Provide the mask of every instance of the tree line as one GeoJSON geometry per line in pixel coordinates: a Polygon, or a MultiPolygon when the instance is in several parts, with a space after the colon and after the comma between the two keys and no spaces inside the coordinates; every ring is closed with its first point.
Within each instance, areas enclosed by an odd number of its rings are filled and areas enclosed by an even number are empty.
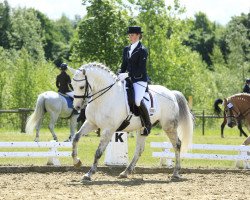
{"type": "MultiPolygon", "coordinates": [[[[147,67],[153,84],[161,84],[173,90],[180,90],[186,97],[193,96],[193,110],[211,109],[215,99],[241,92],[245,78],[249,77],[250,71],[250,13],[243,13],[239,16],[235,16],[224,26],[209,20],[205,13],[199,12],[195,14],[194,18],[186,19],[179,18],[185,12],[185,8],[181,6],[179,0],[175,0],[173,5],[168,5],[165,0],[129,0],[125,3],[121,0],[117,1],[111,0],[83,0],[82,3],[86,5],[87,13],[84,17],[76,16],[74,20],[70,19],[63,15],[57,20],[50,19],[40,11],[28,8],[11,8],[6,0],[0,6],[0,60],[1,64],[0,81],[0,108],[6,109],[26,107],[33,108],[38,94],[48,90],[56,91],[55,78],[58,73],[57,67],[63,62],[69,63],[72,67],[76,68],[85,63],[94,61],[104,63],[115,72],[120,68],[123,47],[129,44],[126,33],[128,26],[137,25],[141,26],[144,31],[142,41],[149,51],[147,67]]],[[[0,118],[0,122],[7,119],[0,118]]]]}

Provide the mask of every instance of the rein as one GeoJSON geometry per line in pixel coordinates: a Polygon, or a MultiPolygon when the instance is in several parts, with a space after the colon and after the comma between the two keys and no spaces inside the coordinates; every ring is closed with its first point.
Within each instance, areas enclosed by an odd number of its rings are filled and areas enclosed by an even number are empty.
{"type": "Polygon", "coordinates": [[[243,116],[243,118],[247,116],[250,112],[250,108],[247,108],[244,112],[240,113],[242,112],[238,112],[234,109],[234,105],[233,107],[229,108],[229,112],[230,114],[231,115],[227,116],[227,118],[232,117],[238,120],[240,120],[243,116]],[[236,115],[233,114],[233,110],[236,114],[236,115]]]}
{"type": "Polygon", "coordinates": [[[86,85],[84,95],[74,95],[74,98],[84,98],[82,99],[88,98],[88,99],[93,97],[98,94],[99,94],[97,97],[94,98],[87,103],[90,103],[98,98],[107,92],[114,86],[116,82],[115,82],[112,84],[106,87],[95,93],[91,95],[89,93],[89,87],[91,91],[92,90],[91,86],[88,81],[87,79],[87,75],[85,79],[81,79],[79,80],[73,79],[73,80],[78,82],[82,81],[86,81],[86,85]],[[101,93],[100,95],[99,93],[101,93]]]}

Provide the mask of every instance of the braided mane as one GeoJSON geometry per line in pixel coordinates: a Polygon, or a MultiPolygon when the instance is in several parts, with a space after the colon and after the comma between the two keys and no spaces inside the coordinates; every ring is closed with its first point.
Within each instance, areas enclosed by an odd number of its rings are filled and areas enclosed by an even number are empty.
{"type": "Polygon", "coordinates": [[[250,103],[250,94],[246,93],[238,93],[240,94],[236,94],[228,98],[228,100],[232,99],[230,100],[235,101],[236,99],[236,101],[240,100],[241,101],[245,101],[250,103]]]}
{"type": "Polygon", "coordinates": [[[110,68],[101,63],[100,63],[92,62],[94,63],[90,63],[82,65],[79,69],[81,70],[83,69],[87,70],[90,69],[94,69],[101,70],[105,72],[107,72],[108,76],[109,75],[116,81],[118,77],[117,76],[117,75],[113,73],[114,72],[110,70],[110,68]]]}

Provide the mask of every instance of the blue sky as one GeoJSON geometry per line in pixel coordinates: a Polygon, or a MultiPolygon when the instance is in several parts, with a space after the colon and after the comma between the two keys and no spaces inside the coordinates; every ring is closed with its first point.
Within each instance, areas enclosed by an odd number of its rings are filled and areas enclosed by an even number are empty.
{"type": "MultiPolygon", "coordinates": [[[[250,0],[180,0],[181,5],[186,6],[186,14],[184,14],[184,17],[193,17],[196,12],[201,11],[205,13],[211,21],[215,21],[223,25],[224,25],[230,20],[232,16],[240,15],[242,12],[246,14],[250,12],[250,0]]],[[[63,13],[69,18],[74,19],[74,16],[77,15],[84,16],[86,12],[85,7],[81,4],[82,0],[7,0],[11,7],[28,7],[26,8],[32,7],[37,9],[46,14],[50,19],[56,19],[60,18],[63,13]]],[[[174,0],[166,0],[166,2],[171,2],[174,0]]],[[[5,0],[0,0],[1,3],[5,0]]]]}

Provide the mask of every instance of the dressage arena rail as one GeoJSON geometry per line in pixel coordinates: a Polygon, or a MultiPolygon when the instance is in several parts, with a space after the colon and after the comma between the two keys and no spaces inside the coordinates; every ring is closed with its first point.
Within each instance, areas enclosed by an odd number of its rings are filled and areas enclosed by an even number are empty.
{"type": "MultiPolygon", "coordinates": [[[[192,159],[199,159],[220,160],[231,160],[236,161],[236,166],[240,166],[239,165],[242,160],[243,164],[243,168],[246,169],[246,168],[250,169],[250,146],[246,146],[240,145],[242,146],[232,145],[225,145],[205,144],[193,144],[191,148],[194,150],[208,150],[229,151],[237,151],[238,155],[219,154],[197,153],[185,153],[181,154],[181,158],[192,159]]],[[[171,143],[167,142],[151,142],[151,147],[156,148],[162,148],[162,152],[153,152],[152,155],[154,157],[159,157],[160,159],[160,166],[166,165],[168,167],[172,167],[172,159],[175,158],[175,154],[170,150],[173,148],[171,143]]]]}
{"type": "MultiPolygon", "coordinates": [[[[21,124],[20,125],[21,133],[25,133],[25,127],[27,119],[29,114],[34,111],[34,109],[26,108],[19,108],[15,110],[0,110],[0,114],[7,113],[19,113],[20,115],[21,124]]],[[[205,135],[205,120],[207,119],[216,118],[214,119],[224,118],[220,116],[217,116],[209,114],[205,115],[205,111],[204,110],[202,111],[194,111],[194,117],[197,118],[201,118],[202,122],[202,135],[205,135]]]]}
{"type": "Polygon", "coordinates": [[[26,108],[19,108],[15,110],[0,110],[0,114],[7,113],[18,113],[20,114],[21,126],[20,124],[21,129],[21,133],[24,133],[25,131],[26,122],[28,117],[28,114],[33,111],[34,111],[34,109],[26,108]]]}
{"type": "Polygon", "coordinates": [[[33,152],[29,151],[21,152],[0,152],[0,158],[9,158],[24,157],[35,158],[39,158],[43,157],[44,158],[48,158],[48,165],[53,165],[60,166],[60,162],[58,158],[61,157],[71,157],[71,151],[59,151],[58,148],[72,148],[72,143],[70,142],[58,142],[53,141],[49,142],[0,142],[0,148],[22,148],[26,150],[28,148],[39,148],[37,149],[45,148],[49,148],[49,151],[45,151],[33,152]]]}

